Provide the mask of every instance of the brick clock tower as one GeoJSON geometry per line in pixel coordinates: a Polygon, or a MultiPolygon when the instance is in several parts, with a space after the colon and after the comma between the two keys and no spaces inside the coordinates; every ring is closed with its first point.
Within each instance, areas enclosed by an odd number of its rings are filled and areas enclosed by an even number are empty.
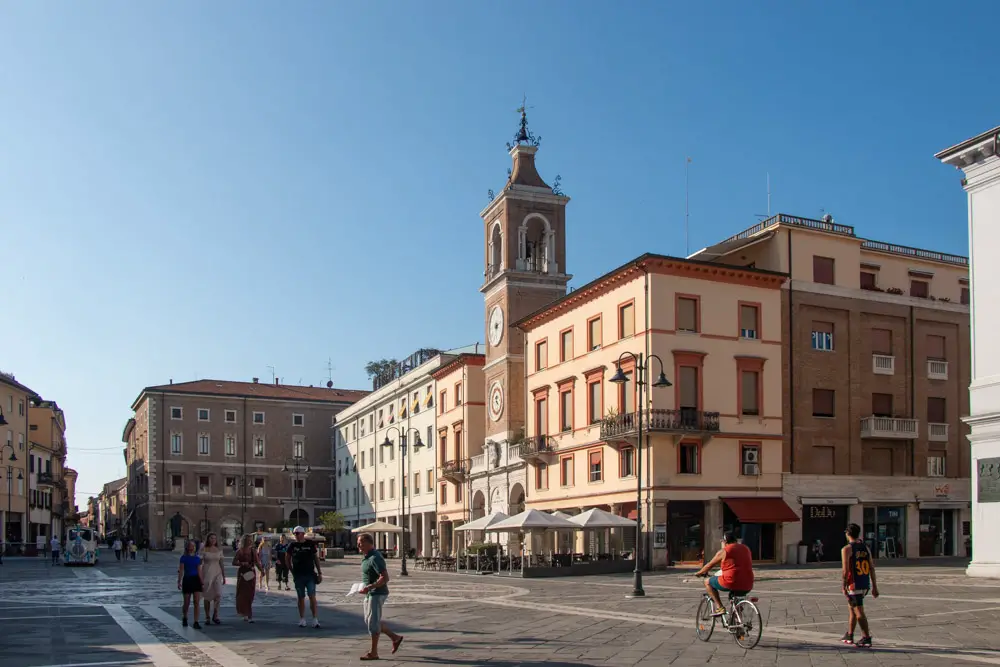
{"type": "Polygon", "coordinates": [[[566,272],[565,211],[569,198],[560,193],[558,175],[554,187],[546,184],[536,170],[535,157],[540,141],[528,130],[525,109],[522,105],[520,129],[508,149],[513,161],[504,190],[494,197],[491,190],[491,203],[481,212],[485,233],[483,294],[485,302],[487,352],[484,370],[487,406],[486,439],[496,442],[509,441],[519,436],[525,428],[525,364],[530,362],[530,352],[525,350],[523,333],[511,324],[564,296],[571,276],[566,272]]]}

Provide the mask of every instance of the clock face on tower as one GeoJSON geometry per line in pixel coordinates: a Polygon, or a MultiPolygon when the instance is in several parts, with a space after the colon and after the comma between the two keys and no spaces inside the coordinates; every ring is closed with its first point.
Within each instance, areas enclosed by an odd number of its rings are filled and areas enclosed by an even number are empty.
{"type": "Polygon", "coordinates": [[[499,305],[495,305],[492,309],[490,313],[488,328],[489,328],[488,335],[490,344],[494,347],[498,347],[503,337],[504,318],[503,311],[499,305]]]}
{"type": "Polygon", "coordinates": [[[504,404],[504,394],[502,385],[496,381],[492,383],[489,394],[489,410],[491,419],[495,422],[499,421],[503,414],[504,404]]]}

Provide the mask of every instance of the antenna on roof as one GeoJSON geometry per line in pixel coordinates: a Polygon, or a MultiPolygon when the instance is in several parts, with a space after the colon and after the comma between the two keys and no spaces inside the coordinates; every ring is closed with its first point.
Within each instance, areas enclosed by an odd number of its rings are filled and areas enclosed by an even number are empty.
{"type": "Polygon", "coordinates": [[[271,371],[272,377],[272,384],[274,384],[275,378],[275,367],[270,365],[266,367],[271,371]]]}
{"type": "Polygon", "coordinates": [[[328,387],[332,387],[332,372],[334,368],[332,362],[332,358],[328,358],[328,362],[326,366],[327,371],[328,375],[328,387]]]}
{"type": "Polygon", "coordinates": [[[690,256],[689,241],[689,167],[693,159],[689,156],[686,157],[685,170],[685,256],[690,256]]]}
{"type": "Polygon", "coordinates": [[[766,175],[767,193],[767,213],[768,219],[771,215],[771,189],[770,184],[769,171],[766,175]]]}

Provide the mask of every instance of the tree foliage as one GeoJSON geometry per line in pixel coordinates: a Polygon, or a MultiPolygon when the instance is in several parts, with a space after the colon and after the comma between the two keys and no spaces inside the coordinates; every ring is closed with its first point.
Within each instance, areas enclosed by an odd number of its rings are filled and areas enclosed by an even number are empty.
{"type": "Polygon", "coordinates": [[[370,379],[377,378],[384,381],[390,380],[395,372],[398,362],[396,359],[385,359],[368,362],[365,367],[365,371],[370,379]]]}
{"type": "Polygon", "coordinates": [[[344,517],[340,512],[331,511],[323,514],[318,517],[319,522],[323,526],[325,531],[331,533],[339,532],[344,530],[346,525],[344,517]]]}

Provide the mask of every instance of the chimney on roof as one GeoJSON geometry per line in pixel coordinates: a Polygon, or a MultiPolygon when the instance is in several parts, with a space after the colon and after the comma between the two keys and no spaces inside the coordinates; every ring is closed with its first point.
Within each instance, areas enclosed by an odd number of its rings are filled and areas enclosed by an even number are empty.
{"type": "Polygon", "coordinates": [[[252,380],[253,383],[255,384],[259,383],[259,378],[257,377],[253,377],[252,380]]]}
{"type": "Polygon", "coordinates": [[[171,384],[172,386],[173,382],[172,378],[170,379],[169,380],[169,384],[171,384]]]}
{"type": "Polygon", "coordinates": [[[274,382],[275,386],[278,386],[279,384],[279,378],[275,377],[274,382]]]}

